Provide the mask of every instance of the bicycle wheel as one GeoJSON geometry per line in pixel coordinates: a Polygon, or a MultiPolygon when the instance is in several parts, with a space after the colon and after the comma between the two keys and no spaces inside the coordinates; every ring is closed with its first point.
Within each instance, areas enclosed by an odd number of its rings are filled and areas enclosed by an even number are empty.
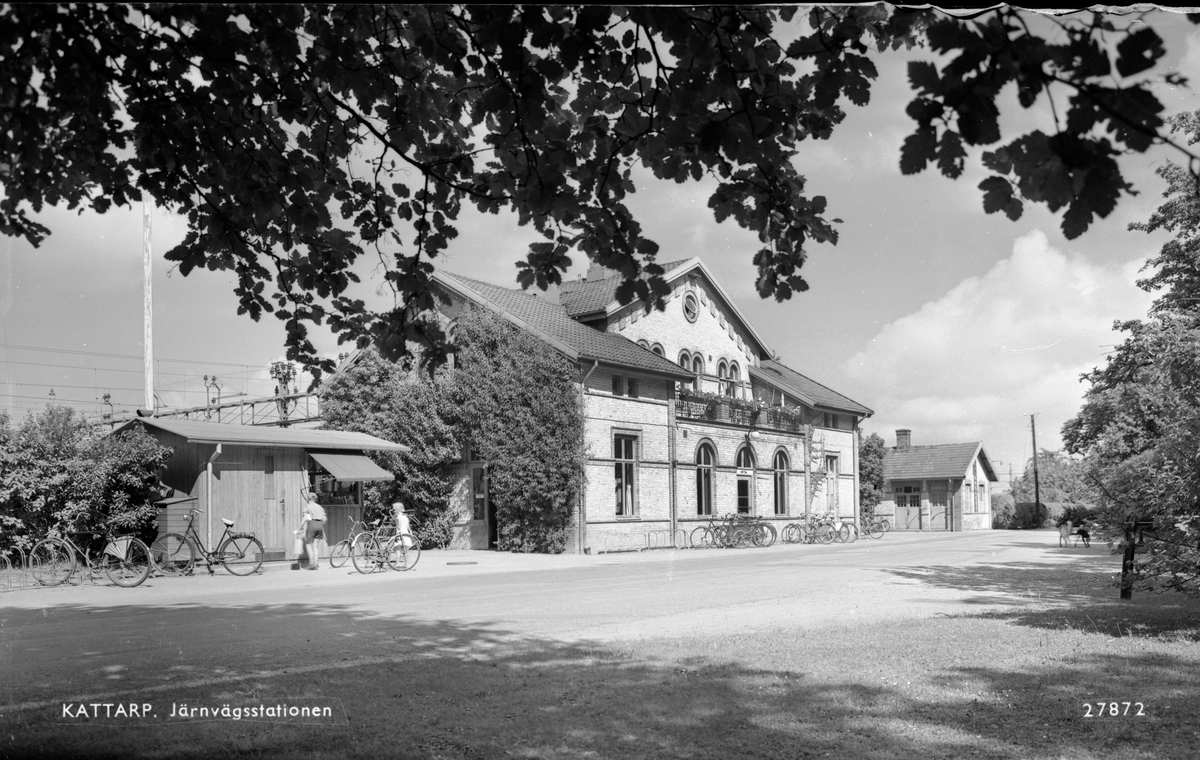
{"type": "Polygon", "coordinates": [[[831,525],[820,525],[815,532],[815,540],[822,544],[831,544],[835,538],[835,531],[831,525]]]}
{"type": "Polygon", "coordinates": [[[76,560],[74,551],[63,539],[47,538],[36,544],[30,554],[30,572],[42,585],[55,586],[65,582],[75,571],[76,560]]]}
{"type": "Polygon", "coordinates": [[[885,533],[892,531],[892,526],[890,520],[886,518],[884,518],[879,521],[885,533]]]}
{"type": "Polygon", "coordinates": [[[110,581],[116,585],[128,588],[136,587],[147,579],[155,565],[149,549],[140,539],[130,536],[112,538],[106,545],[100,557],[99,561],[110,581]]]}
{"type": "Polygon", "coordinates": [[[237,576],[246,576],[256,573],[261,567],[263,561],[264,549],[260,541],[252,536],[241,535],[228,537],[217,550],[215,558],[218,563],[223,565],[228,572],[237,576]]]}
{"type": "Polygon", "coordinates": [[[873,539],[879,539],[884,535],[885,530],[880,522],[872,522],[866,531],[868,536],[873,539]]]}
{"type": "Polygon", "coordinates": [[[776,528],[771,523],[766,523],[762,526],[765,531],[765,540],[764,547],[770,547],[776,542],[778,535],[776,528]]]}
{"type": "MultiPolygon", "coordinates": [[[[836,538],[839,542],[848,543],[852,541],[852,530],[850,526],[844,523],[838,529],[836,538]]],[[[857,534],[853,533],[855,539],[857,538],[857,534]]]]}
{"type": "Polygon", "coordinates": [[[410,534],[402,534],[400,537],[403,541],[405,545],[405,565],[403,569],[408,570],[413,569],[419,560],[421,555],[421,546],[419,540],[410,534]]]}
{"type": "Polygon", "coordinates": [[[377,539],[372,536],[362,536],[356,543],[355,548],[350,557],[356,570],[363,574],[368,574],[378,569],[382,563],[382,549],[377,539]]]}
{"type": "Polygon", "coordinates": [[[708,527],[701,526],[694,529],[690,535],[690,545],[694,548],[704,548],[709,546],[711,542],[711,538],[708,534],[708,527]]]}
{"type": "Polygon", "coordinates": [[[345,565],[351,556],[353,545],[349,539],[345,539],[335,544],[330,553],[329,561],[332,568],[339,568],[345,565]]]}
{"type": "Polygon", "coordinates": [[[788,524],[783,527],[781,538],[783,542],[787,544],[795,543],[795,536],[797,529],[794,524],[788,524]]]}
{"type": "Polygon", "coordinates": [[[155,566],[167,576],[174,576],[183,573],[191,573],[195,563],[195,551],[190,541],[183,535],[176,533],[169,533],[157,536],[150,548],[150,556],[155,566]]]}

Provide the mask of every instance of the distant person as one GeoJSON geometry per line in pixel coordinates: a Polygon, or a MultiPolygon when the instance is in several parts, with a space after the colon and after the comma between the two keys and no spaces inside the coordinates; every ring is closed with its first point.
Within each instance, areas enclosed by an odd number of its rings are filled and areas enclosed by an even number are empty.
{"type": "Polygon", "coordinates": [[[1068,520],[1059,526],[1059,545],[1064,548],[1068,547],[1072,528],[1072,522],[1068,520]]]}
{"type": "Polygon", "coordinates": [[[305,507],[304,516],[305,550],[309,559],[309,570],[319,570],[319,553],[315,540],[327,540],[323,531],[327,513],[317,500],[316,494],[310,491],[306,497],[307,501],[305,507]]]}
{"type": "MultiPolygon", "coordinates": [[[[400,502],[394,502],[393,506],[397,535],[404,536],[411,536],[411,526],[410,519],[405,510],[404,505],[400,502]]],[[[406,547],[411,545],[411,539],[403,539],[406,547]]]]}

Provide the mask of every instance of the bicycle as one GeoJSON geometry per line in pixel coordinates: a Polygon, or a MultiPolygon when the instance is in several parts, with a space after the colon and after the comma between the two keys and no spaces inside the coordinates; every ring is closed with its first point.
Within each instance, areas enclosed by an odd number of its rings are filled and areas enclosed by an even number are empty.
{"type": "Polygon", "coordinates": [[[88,577],[94,582],[102,571],[115,585],[128,588],[137,587],[149,577],[152,566],[151,554],[144,542],[133,536],[117,536],[97,531],[68,531],[57,537],[46,537],[34,546],[30,554],[30,572],[42,585],[56,586],[69,580],[77,571],[85,567],[88,577]],[[89,536],[91,540],[86,550],[80,548],[70,535],[89,536]],[[103,546],[97,554],[96,550],[103,536],[103,546]]]}
{"type": "Polygon", "coordinates": [[[394,570],[410,570],[419,562],[421,550],[420,542],[410,533],[398,533],[395,526],[379,526],[375,530],[364,532],[359,537],[361,549],[351,554],[351,558],[357,571],[366,574],[382,569],[385,565],[394,570]]]}
{"type": "Polygon", "coordinates": [[[197,558],[202,558],[210,575],[214,574],[213,565],[221,565],[230,573],[237,576],[248,576],[260,571],[265,553],[262,543],[251,533],[236,533],[232,531],[234,521],[222,517],[226,529],[218,541],[216,551],[208,552],[195,528],[194,519],[197,514],[203,514],[203,510],[191,509],[184,534],[170,533],[159,535],[151,545],[150,551],[154,564],[166,575],[192,574],[197,558]]]}
{"type": "MultiPolygon", "coordinates": [[[[332,568],[341,568],[359,550],[363,537],[371,533],[366,522],[357,520],[352,516],[347,517],[352,524],[349,537],[340,541],[331,548],[329,560],[332,568]]],[[[375,520],[371,525],[377,528],[381,520],[375,520]]]]}

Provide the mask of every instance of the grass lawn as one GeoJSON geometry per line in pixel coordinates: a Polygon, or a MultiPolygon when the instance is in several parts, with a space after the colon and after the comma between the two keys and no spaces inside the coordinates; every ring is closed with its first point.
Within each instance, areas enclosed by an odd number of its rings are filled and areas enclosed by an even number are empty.
{"type": "Polygon", "coordinates": [[[768,628],[736,633],[600,643],[547,641],[481,629],[387,621],[410,656],[309,664],[304,671],[273,672],[151,695],[154,700],[199,704],[337,696],[345,712],[347,725],[314,727],[243,721],[113,727],[62,721],[52,710],[28,710],[3,715],[0,756],[416,758],[860,758],[933,760],[937,758],[1196,758],[1200,742],[1200,601],[1142,593],[1122,604],[1102,573],[1054,571],[1054,588],[1010,568],[957,571],[935,568],[894,573],[904,579],[961,589],[967,601],[976,593],[1039,587],[1049,595],[1044,601],[1032,590],[1026,602],[961,614],[860,624],[852,620],[815,629],[768,628]],[[1131,702],[1128,715],[1095,717],[1100,702],[1131,702]]]}

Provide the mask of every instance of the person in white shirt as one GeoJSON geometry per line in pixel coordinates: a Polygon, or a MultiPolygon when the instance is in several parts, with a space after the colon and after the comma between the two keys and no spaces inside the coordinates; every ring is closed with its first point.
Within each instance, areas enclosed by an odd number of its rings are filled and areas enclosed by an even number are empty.
{"type": "Polygon", "coordinates": [[[326,513],[323,507],[318,503],[316,494],[310,491],[307,495],[304,514],[305,548],[309,561],[308,570],[319,570],[319,554],[316,544],[316,539],[325,540],[324,528],[326,513]]]}
{"type": "MultiPolygon", "coordinates": [[[[396,502],[392,505],[395,515],[395,519],[397,534],[401,536],[411,536],[411,527],[409,518],[405,511],[404,505],[400,502],[396,502]]],[[[405,546],[411,545],[411,538],[407,539],[401,539],[405,541],[405,546]]]]}

